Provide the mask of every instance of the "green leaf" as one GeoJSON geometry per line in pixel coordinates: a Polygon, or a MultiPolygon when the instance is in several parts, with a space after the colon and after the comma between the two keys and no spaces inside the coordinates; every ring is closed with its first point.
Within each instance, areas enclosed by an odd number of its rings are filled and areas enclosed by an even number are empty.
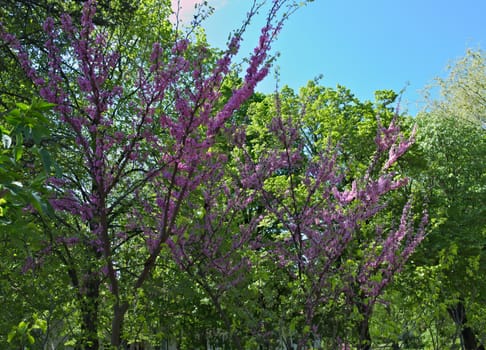
{"type": "Polygon", "coordinates": [[[45,173],[49,175],[50,171],[52,164],[52,160],[48,151],[43,148],[42,147],[39,151],[39,154],[42,160],[43,165],[45,173]]]}
{"type": "Polygon", "coordinates": [[[22,157],[23,153],[23,148],[19,146],[16,146],[14,149],[14,158],[17,163],[22,157]]]}
{"type": "Polygon", "coordinates": [[[19,133],[14,136],[16,136],[15,139],[16,140],[14,150],[13,149],[14,154],[14,158],[16,162],[20,160],[23,154],[23,137],[21,133],[19,133]]]}
{"type": "Polygon", "coordinates": [[[21,113],[19,109],[14,109],[10,111],[5,118],[5,120],[9,123],[13,125],[17,125],[20,120],[20,117],[21,113]]]}
{"type": "Polygon", "coordinates": [[[8,334],[7,338],[7,342],[10,343],[12,342],[16,335],[16,330],[15,328],[11,330],[8,334]]]}
{"type": "Polygon", "coordinates": [[[33,316],[34,323],[31,329],[41,329],[44,333],[47,329],[47,321],[44,320],[38,317],[37,313],[34,313],[33,316]]]}
{"type": "Polygon", "coordinates": [[[26,104],[22,103],[18,102],[20,103],[16,103],[16,105],[20,110],[24,111],[28,111],[30,108],[30,106],[26,104]]]}
{"type": "Polygon", "coordinates": [[[50,110],[53,106],[54,108],[55,104],[51,103],[41,100],[37,101],[35,101],[32,105],[33,108],[40,111],[45,111],[50,110]]]}
{"type": "Polygon", "coordinates": [[[0,126],[0,133],[3,134],[10,134],[10,132],[5,126],[1,125],[0,126]]]}
{"type": "Polygon", "coordinates": [[[28,323],[24,321],[21,321],[18,326],[18,330],[21,334],[25,334],[25,331],[26,333],[28,327],[28,323]]]}

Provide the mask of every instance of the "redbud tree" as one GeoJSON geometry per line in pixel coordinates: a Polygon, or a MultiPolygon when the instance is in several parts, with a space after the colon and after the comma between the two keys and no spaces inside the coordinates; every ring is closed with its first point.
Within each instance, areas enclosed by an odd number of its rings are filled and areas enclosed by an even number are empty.
{"type": "MultiPolygon", "coordinates": [[[[37,60],[16,38],[1,27],[1,38],[16,52],[19,63],[47,102],[55,104],[53,121],[63,138],[59,145],[58,163],[63,165],[61,173],[46,180],[56,229],[46,230],[46,245],[41,254],[52,254],[60,259],[76,295],[81,331],[77,344],[82,349],[98,349],[104,336],[100,319],[101,309],[109,298],[111,325],[108,331],[112,347],[120,347],[124,341],[124,322],[138,292],[150,278],[162,253],[169,248],[175,262],[198,283],[211,300],[236,348],[243,347],[221,300],[225,292],[239,284],[252,264],[242,249],[266,249],[281,261],[281,267],[294,277],[301,292],[304,331],[299,346],[304,349],[309,339],[319,338],[319,307],[328,301],[332,277],[350,272],[339,261],[363,224],[383,208],[382,196],[405,185],[406,180],[397,178],[392,166],[410,146],[411,140],[403,138],[395,122],[388,127],[380,126],[376,140],[377,152],[366,174],[346,186],[336,150],[330,149],[315,155],[306,154],[300,125],[291,118],[283,118],[278,111],[268,128],[276,142],[256,159],[249,150],[243,126],[235,124],[234,114],[252,95],[257,84],[267,75],[270,65],[270,47],[288,17],[298,5],[291,0],[272,0],[258,43],[248,59],[246,73],[228,97],[222,94],[246,27],[263,5],[254,1],[242,28],[230,37],[227,49],[217,57],[206,45],[176,29],[170,39],[164,38],[153,44],[149,57],[125,57],[122,45],[116,46],[109,32],[94,25],[95,1],[85,2],[79,27],[68,15],[62,16],[59,24],[49,17],[43,25],[47,38],[41,60],[37,60]],[[267,217],[277,220],[284,239],[263,244],[258,235],[258,224],[267,217]],[[259,215],[243,218],[242,213],[257,202],[260,209],[259,215]],[[270,186],[273,180],[280,177],[282,186],[270,186]]],[[[411,205],[406,204],[399,227],[390,231],[376,230],[376,239],[363,262],[341,287],[340,293],[351,300],[357,293],[363,301],[365,315],[422,238],[422,233],[415,235],[410,215],[411,205]]]]}
{"type": "Polygon", "coordinates": [[[139,59],[130,73],[122,69],[126,58],[113,46],[108,32],[93,25],[96,10],[95,1],[87,1],[84,6],[80,26],[76,26],[68,15],[61,16],[60,26],[48,17],[43,27],[47,37],[45,44],[45,66],[35,63],[14,35],[2,31],[2,39],[16,51],[19,62],[26,74],[38,88],[42,98],[55,105],[55,121],[66,136],[63,152],[70,157],[71,167],[63,169],[63,176],[50,178],[47,183],[53,194],[50,203],[57,213],[56,218],[62,230],[50,237],[48,250],[58,252],[77,293],[81,316],[82,335],[79,346],[95,350],[99,345],[99,310],[101,289],[107,286],[113,298],[111,345],[121,345],[124,319],[130,304],[130,299],[149,277],[168,238],[193,234],[190,224],[181,219],[182,212],[191,209],[190,201],[201,185],[218,174],[220,166],[225,162],[224,156],[211,150],[217,137],[236,109],[253,94],[255,86],[268,74],[270,46],[288,16],[297,6],[292,1],[276,0],[271,2],[258,43],[248,60],[248,67],[241,84],[236,87],[228,99],[222,100],[220,89],[231,68],[246,26],[263,4],[254,2],[241,29],[230,38],[226,51],[215,61],[205,45],[199,45],[177,31],[172,39],[154,43],[148,60],[139,59]],[[125,266],[124,252],[137,245],[139,255],[136,266],[125,266]],[[75,249],[84,255],[81,264],[75,257],[75,249]]]}
{"type": "MultiPolygon", "coordinates": [[[[273,101],[266,100],[255,107],[264,109],[263,116],[270,121],[267,128],[252,128],[249,141],[241,145],[240,152],[242,186],[255,190],[258,195],[256,202],[265,209],[267,219],[262,221],[274,238],[265,245],[270,260],[277,263],[287,274],[289,283],[294,289],[287,297],[295,299],[299,311],[288,317],[287,324],[297,324],[299,330],[291,335],[300,350],[313,346],[320,348],[329,335],[330,319],[339,318],[332,314],[336,312],[355,320],[350,340],[360,349],[370,349],[369,323],[374,305],[424,237],[427,214],[417,215],[412,210],[412,199],[407,200],[397,218],[389,218],[391,194],[404,188],[408,183],[408,179],[400,176],[397,170],[397,161],[413,145],[416,129],[410,130],[408,137],[400,131],[398,114],[392,115],[390,125],[384,126],[378,117],[376,136],[370,143],[375,145],[375,152],[369,155],[369,162],[361,171],[349,169],[356,167],[342,149],[339,141],[329,137],[326,145],[322,131],[312,129],[306,120],[315,98],[297,98],[284,89],[283,103],[280,94],[276,94],[273,101]],[[359,315],[351,315],[354,307],[359,315]]],[[[339,346],[339,337],[349,337],[342,328],[336,332],[332,347],[339,346]]],[[[364,126],[363,120],[357,122],[356,129],[364,126]]],[[[255,125],[262,122],[254,119],[255,125]]]]}

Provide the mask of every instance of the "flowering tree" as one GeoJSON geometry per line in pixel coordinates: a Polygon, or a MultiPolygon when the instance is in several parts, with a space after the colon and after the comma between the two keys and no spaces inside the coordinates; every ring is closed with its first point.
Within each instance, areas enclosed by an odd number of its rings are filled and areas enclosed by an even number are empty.
{"type": "MultiPolygon", "coordinates": [[[[385,211],[388,195],[405,186],[408,180],[399,176],[394,166],[398,159],[412,146],[415,131],[405,138],[398,125],[398,115],[394,116],[388,126],[384,126],[378,121],[378,130],[375,140],[375,151],[368,166],[362,171],[349,172],[353,165],[346,154],[333,144],[333,137],[327,137],[327,146],[323,146],[324,131],[312,129],[312,123],[325,122],[316,115],[312,122],[306,121],[310,105],[316,98],[300,101],[284,88],[284,102],[277,94],[275,102],[265,101],[255,108],[263,108],[267,119],[274,114],[268,129],[253,129],[249,136],[257,134],[259,141],[251,140],[243,149],[241,164],[243,185],[257,191],[260,200],[268,214],[266,222],[269,227],[276,228],[273,241],[268,248],[273,260],[286,270],[294,287],[297,291],[294,295],[301,310],[289,323],[297,322],[302,330],[294,336],[299,339],[299,348],[306,348],[310,339],[319,344],[326,326],[329,310],[351,316],[348,310],[356,307],[359,313],[355,328],[358,349],[370,349],[369,321],[374,304],[423,238],[427,216],[423,215],[419,227],[415,229],[411,200],[404,206],[400,220],[394,225],[379,218],[385,211]],[[256,147],[262,142],[266,144],[262,147],[256,147]]],[[[328,103],[332,104],[333,99],[328,99],[328,103]]]]}
{"type": "MultiPolygon", "coordinates": [[[[108,33],[92,24],[96,9],[94,1],[86,1],[79,30],[68,15],[61,16],[61,31],[57,29],[53,19],[48,19],[43,26],[48,38],[45,44],[48,65],[45,72],[29,58],[28,53],[15,37],[2,30],[2,39],[16,51],[21,65],[28,76],[40,90],[40,95],[48,102],[55,103],[56,123],[66,136],[62,150],[69,158],[71,168],[65,168],[61,177],[50,178],[48,182],[53,194],[50,203],[57,213],[56,219],[61,229],[50,234],[47,250],[59,255],[67,269],[72,285],[77,292],[82,322],[81,348],[96,349],[99,345],[99,309],[103,284],[107,285],[112,296],[113,309],[110,333],[112,346],[121,345],[124,319],[130,304],[130,299],[149,277],[161,252],[169,238],[191,236],[193,231],[191,220],[183,220],[201,209],[191,204],[201,185],[218,174],[225,159],[212,149],[217,137],[235,110],[252,94],[256,84],[266,76],[269,67],[268,54],[271,44],[287,16],[297,6],[292,1],[274,0],[271,5],[258,44],[250,58],[244,79],[227,100],[222,101],[220,89],[238,51],[241,37],[249,21],[263,5],[254,2],[244,26],[230,38],[227,50],[215,61],[210,51],[176,32],[173,39],[154,43],[149,62],[139,61],[133,76],[122,68],[127,58],[112,47],[108,33]],[[133,249],[137,250],[136,264],[129,264],[125,255],[133,249]],[[67,51],[60,50],[66,42],[69,47],[67,51]]],[[[215,199],[205,198],[209,205],[215,199]]]]}
{"type": "MultiPolygon", "coordinates": [[[[217,57],[203,43],[177,31],[153,44],[150,55],[135,57],[124,48],[119,36],[94,25],[95,5],[92,0],[85,3],[79,29],[68,15],[61,16],[61,30],[51,18],[43,25],[47,35],[45,60],[35,61],[15,37],[0,27],[2,40],[15,50],[20,64],[46,101],[55,104],[53,122],[60,137],[59,153],[55,157],[63,173],[48,179],[55,226],[46,224],[46,241],[42,254],[52,254],[61,260],[76,295],[81,321],[81,332],[77,345],[84,349],[97,349],[104,335],[101,329],[104,306],[111,305],[109,332],[112,346],[120,347],[124,339],[124,323],[138,293],[151,277],[158,260],[170,250],[177,265],[195,281],[212,303],[235,347],[243,348],[238,330],[223,303],[227,291],[243,282],[252,263],[250,250],[267,252],[291,278],[301,312],[297,325],[302,328],[299,347],[304,348],[310,339],[317,341],[323,325],[323,308],[333,297],[359,307],[365,329],[374,303],[423,237],[421,229],[415,236],[410,203],[406,204],[398,227],[378,227],[362,241],[359,235],[384,207],[383,197],[407,184],[394,170],[393,165],[411,145],[413,139],[403,137],[394,118],[389,127],[379,125],[376,140],[376,153],[366,171],[349,176],[345,171],[348,165],[334,146],[317,150],[305,142],[310,130],[295,116],[284,116],[278,99],[272,120],[266,133],[270,142],[255,149],[244,127],[234,123],[234,112],[252,96],[255,86],[268,74],[270,46],[288,16],[298,5],[291,0],[272,0],[259,42],[249,59],[245,76],[226,97],[223,93],[244,31],[249,21],[263,5],[255,1],[242,28],[230,38],[227,50],[217,57]],[[357,263],[343,261],[357,242],[365,254],[357,263]],[[270,222],[274,223],[276,239],[261,239],[260,232],[270,222]]],[[[369,347],[369,333],[360,334],[360,350],[369,347]]],[[[33,258],[25,269],[35,267],[33,258]]]]}

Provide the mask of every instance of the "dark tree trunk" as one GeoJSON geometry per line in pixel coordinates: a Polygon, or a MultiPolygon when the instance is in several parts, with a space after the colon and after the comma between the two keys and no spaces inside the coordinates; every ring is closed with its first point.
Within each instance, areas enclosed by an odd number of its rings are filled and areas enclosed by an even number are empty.
{"type": "Polygon", "coordinates": [[[370,350],[371,348],[371,337],[369,329],[369,320],[370,319],[366,318],[364,320],[360,321],[359,326],[359,339],[358,350],[370,350]]]}
{"type": "Polygon", "coordinates": [[[357,305],[360,313],[363,318],[358,324],[359,343],[358,344],[357,350],[370,350],[372,341],[369,327],[370,313],[367,305],[361,302],[357,305]]]}
{"type": "Polygon", "coordinates": [[[80,298],[80,306],[82,317],[82,322],[81,326],[82,334],[82,338],[80,341],[80,349],[87,350],[99,350],[98,328],[99,298],[100,280],[98,274],[98,273],[89,272],[82,282],[81,290],[79,294],[80,298]]]}
{"type": "Polygon", "coordinates": [[[467,324],[467,320],[465,307],[463,302],[461,301],[450,307],[448,309],[449,314],[452,318],[455,323],[461,330],[460,336],[465,350],[485,350],[484,346],[477,340],[476,336],[471,328],[467,324]]]}
{"type": "Polygon", "coordinates": [[[128,302],[117,302],[113,308],[113,316],[111,333],[111,345],[115,347],[115,348],[119,348],[122,344],[122,335],[124,318],[126,313],[128,309],[128,302]]]}

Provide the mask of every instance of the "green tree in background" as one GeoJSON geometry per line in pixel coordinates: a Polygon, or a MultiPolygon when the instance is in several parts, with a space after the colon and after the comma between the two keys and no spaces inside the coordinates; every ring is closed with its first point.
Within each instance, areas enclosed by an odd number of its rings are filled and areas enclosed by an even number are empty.
{"type": "Polygon", "coordinates": [[[484,311],[486,288],[483,277],[486,272],[486,135],[484,127],[486,112],[486,57],[483,51],[468,50],[464,57],[451,67],[449,77],[438,80],[442,99],[437,102],[432,102],[428,111],[418,116],[417,120],[421,130],[418,142],[426,168],[419,177],[423,182],[434,220],[428,240],[422,249],[427,249],[427,256],[437,257],[444,273],[443,288],[444,297],[449,304],[447,310],[457,326],[464,349],[476,349],[485,341],[484,318],[480,316],[484,311]]]}
{"type": "Polygon", "coordinates": [[[486,120],[486,83],[484,79],[486,75],[486,54],[484,50],[480,49],[469,49],[464,56],[456,61],[448,67],[449,75],[445,78],[437,78],[435,83],[427,90],[426,95],[428,102],[427,110],[454,119],[464,119],[473,123],[477,123],[484,127],[486,120]],[[432,93],[439,89],[439,97],[436,99],[432,93]]]}
{"type": "Polygon", "coordinates": [[[389,293],[389,305],[378,312],[383,318],[375,318],[377,333],[383,335],[383,321],[390,316],[397,317],[388,324],[398,343],[421,348],[442,349],[446,347],[459,347],[466,350],[484,349],[485,337],[486,284],[483,277],[486,272],[486,136],[484,125],[486,91],[485,87],[486,75],[484,50],[468,50],[465,56],[449,68],[449,76],[437,80],[439,99],[434,100],[430,89],[428,109],[409,121],[418,124],[417,142],[405,157],[402,169],[412,178],[412,191],[428,208],[430,215],[430,223],[427,237],[414,256],[413,262],[399,279],[395,289],[389,293]]]}

